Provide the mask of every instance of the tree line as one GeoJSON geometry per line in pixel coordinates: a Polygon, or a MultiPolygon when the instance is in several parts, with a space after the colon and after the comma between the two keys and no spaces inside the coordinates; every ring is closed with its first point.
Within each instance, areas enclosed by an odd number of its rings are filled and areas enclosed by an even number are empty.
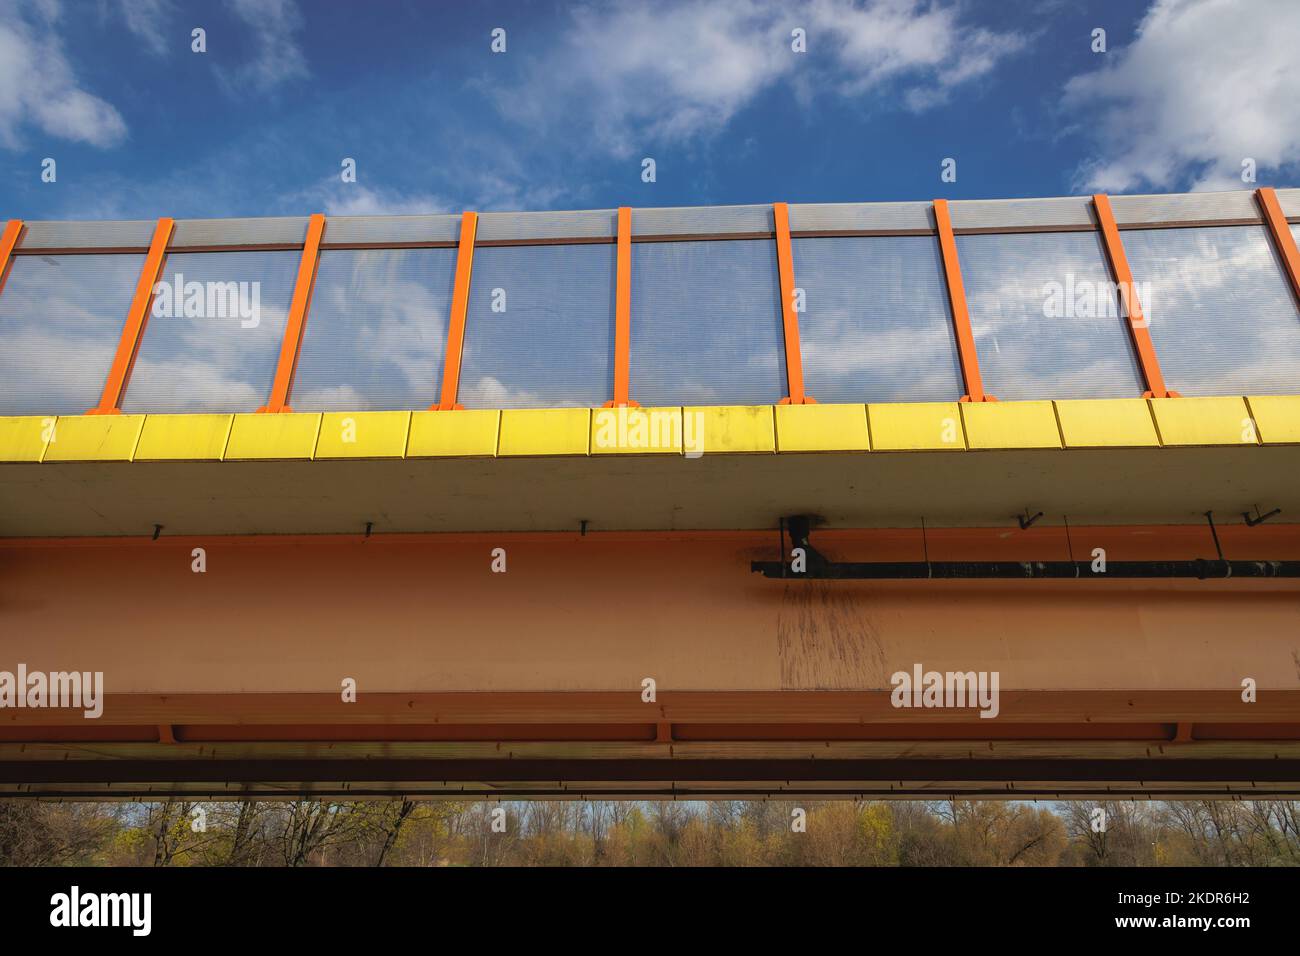
{"type": "Polygon", "coordinates": [[[153,802],[58,802],[0,799],[0,863],[9,866],[920,866],[1240,866],[1300,865],[1300,801],[1057,802],[970,801],[783,801],[641,802],[623,801],[454,802],[405,800],[192,802],[179,799],[153,802]]]}

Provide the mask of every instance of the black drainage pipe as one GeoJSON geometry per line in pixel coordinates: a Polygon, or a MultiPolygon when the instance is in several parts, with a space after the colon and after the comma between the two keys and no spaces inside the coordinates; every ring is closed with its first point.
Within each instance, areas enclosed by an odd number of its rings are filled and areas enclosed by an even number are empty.
{"type": "Polygon", "coordinates": [[[799,573],[783,562],[751,561],[751,571],[769,578],[796,579],[1059,579],[1086,578],[1159,579],[1193,578],[1201,580],[1236,577],[1251,578],[1300,578],[1300,561],[1262,560],[1197,560],[1149,562],[1108,562],[1104,572],[1093,572],[1091,562],[840,562],[820,561],[810,555],[807,569],[799,573]]]}

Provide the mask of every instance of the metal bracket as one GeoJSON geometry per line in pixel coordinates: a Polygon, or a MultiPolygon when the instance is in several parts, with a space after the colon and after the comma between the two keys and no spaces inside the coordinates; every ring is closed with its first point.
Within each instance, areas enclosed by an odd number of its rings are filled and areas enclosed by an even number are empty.
{"type": "Polygon", "coordinates": [[[1024,516],[1016,516],[1021,530],[1026,530],[1030,527],[1043,516],[1043,512],[1040,511],[1030,517],[1029,513],[1027,508],[1024,516]]]}
{"type": "MultiPolygon", "coordinates": [[[[782,522],[789,529],[791,547],[803,549],[807,565],[803,571],[794,572],[783,541],[778,561],[751,561],[751,571],[770,578],[853,580],[953,579],[1065,579],[1086,577],[1078,561],[1066,561],[931,561],[926,547],[925,562],[870,561],[866,562],[842,562],[829,560],[810,544],[811,518],[807,516],[792,516],[782,522]]],[[[1218,579],[1234,577],[1300,578],[1300,560],[1254,559],[1227,560],[1223,555],[1211,512],[1206,515],[1216,549],[1217,559],[1109,562],[1105,576],[1109,579],[1218,579]]]]}
{"type": "Polygon", "coordinates": [[[1248,527],[1255,527],[1275,516],[1281,513],[1281,508],[1275,508],[1265,514],[1261,514],[1258,505],[1255,506],[1256,517],[1252,519],[1249,513],[1243,511],[1242,516],[1245,522],[1248,527]]]}

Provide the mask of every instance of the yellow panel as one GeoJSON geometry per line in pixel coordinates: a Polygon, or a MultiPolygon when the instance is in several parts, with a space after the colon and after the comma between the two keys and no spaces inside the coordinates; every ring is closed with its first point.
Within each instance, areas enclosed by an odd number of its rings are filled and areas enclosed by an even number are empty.
{"type": "Polygon", "coordinates": [[[1000,402],[962,403],[961,407],[969,449],[1061,448],[1061,438],[1052,401],[1015,401],[1000,402]]]}
{"type": "Polygon", "coordinates": [[[1244,399],[1239,397],[1211,398],[1185,397],[1150,400],[1162,443],[1166,446],[1240,445],[1257,443],[1256,431],[1244,399]]]}
{"type": "Polygon", "coordinates": [[[40,462],[48,443],[48,437],[55,433],[56,417],[52,416],[8,417],[0,417],[0,462],[10,463],[23,462],[40,462]]]}
{"type": "Polygon", "coordinates": [[[277,413],[251,414],[235,415],[224,460],[309,460],[313,458],[322,418],[322,413],[277,413]]]}
{"type": "Polygon", "coordinates": [[[785,452],[848,451],[865,451],[870,449],[865,405],[857,404],[778,405],[774,408],[778,451],[785,452]]]}
{"type": "Polygon", "coordinates": [[[135,461],[179,461],[222,460],[234,416],[215,414],[149,414],[146,419],[134,457],[135,461]]]}
{"type": "Polygon", "coordinates": [[[592,412],[591,454],[595,455],[608,454],[683,454],[682,411],[681,407],[643,408],[624,408],[596,408],[592,412]]]}
{"type": "Polygon", "coordinates": [[[504,410],[501,414],[499,456],[554,456],[585,455],[589,454],[590,432],[590,408],[568,409],[524,409],[504,410]]]}
{"type": "Polygon", "coordinates": [[[55,432],[47,448],[43,461],[48,462],[71,461],[98,461],[102,462],[131,461],[145,419],[145,415],[96,415],[92,416],[58,416],[55,432]]]}
{"type": "Polygon", "coordinates": [[[405,411],[324,413],[315,454],[316,459],[335,458],[364,458],[369,459],[402,458],[405,453],[412,412],[405,411]]]}
{"type": "Polygon", "coordinates": [[[501,412],[494,410],[418,411],[412,414],[407,452],[407,457],[492,457],[496,455],[501,412]]]}
{"type": "Polygon", "coordinates": [[[903,403],[871,404],[867,406],[871,443],[873,450],[965,450],[965,438],[958,402],[939,402],[935,403],[903,403]]]}
{"type": "Polygon", "coordinates": [[[683,431],[686,438],[686,457],[696,457],[700,454],[729,453],[753,453],[776,452],[773,406],[712,406],[708,407],[688,407],[684,409],[683,431]],[[698,439],[702,435],[702,444],[698,439]]]}
{"type": "Polygon", "coordinates": [[[1247,403],[1255,421],[1260,440],[1264,444],[1300,444],[1300,397],[1292,396],[1247,396],[1247,403]]]}
{"type": "Polygon", "coordinates": [[[1147,401],[1139,398],[1129,399],[1074,400],[1054,402],[1066,448],[1111,447],[1158,447],[1160,443],[1147,401]]]}

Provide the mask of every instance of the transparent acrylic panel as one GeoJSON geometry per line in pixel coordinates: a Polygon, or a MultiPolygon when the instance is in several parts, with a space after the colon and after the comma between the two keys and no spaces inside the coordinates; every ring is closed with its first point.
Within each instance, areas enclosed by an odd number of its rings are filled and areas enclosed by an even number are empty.
{"type": "Polygon", "coordinates": [[[475,250],[458,400],[465,408],[598,407],[612,397],[616,246],[612,244],[484,247],[475,250]]]}
{"type": "Polygon", "coordinates": [[[123,412],[147,413],[251,412],[266,404],[270,394],[300,258],[299,252],[169,253],[121,407],[123,412]]]}
{"type": "MultiPolygon", "coordinates": [[[[512,241],[536,239],[614,238],[617,234],[617,210],[601,210],[482,213],[479,217],[475,242],[512,241]]],[[[459,227],[454,234],[459,237],[459,227]]]]}
{"type": "Polygon", "coordinates": [[[14,255],[9,275],[0,294],[0,415],[81,414],[98,405],[144,262],[144,255],[104,255],[14,255]]]}
{"type": "Polygon", "coordinates": [[[633,237],[642,236],[713,235],[733,233],[774,233],[775,228],[773,207],[769,205],[734,205],[728,206],[670,207],[649,207],[633,208],[631,212],[631,233],[633,237]]]}
{"type": "Polygon", "coordinates": [[[253,218],[199,219],[182,219],[176,221],[170,244],[170,248],[182,248],[186,246],[213,246],[228,245],[304,243],[309,224],[309,217],[258,217],[253,218]]]}
{"type": "Polygon", "coordinates": [[[806,392],[823,403],[951,401],[961,397],[963,385],[938,243],[935,237],[793,238],[795,286],[805,292],[805,309],[799,319],[806,392]]]}
{"type": "Polygon", "coordinates": [[[21,243],[22,249],[53,248],[85,248],[148,247],[157,224],[157,220],[135,220],[131,221],[27,221],[21,243]]]}
{"type": "Polygon", "coordinates": [[[934,225],[930,202],[886,202],[882,203],[849,203],[793,204],[788,205],[791,231],[852,230],[864,231],[909,229],[934,231],[934,225]]]}
{"type": "Polygon", "coordinates": [[[644,406],[695,404],[702,405],[756,405],[777,403],[786,393],[786,371],[775,243],[771,239],[634,243],[632,249],[630,397],[644,406]]]}
{"type": "Polygon", "coordinates": [[[1094,225],[1096,221],[1092,200],[1086,197],[1060,197],[1033,199],[957,200],[949,203],[953,229],[993,228],[1023,226],[1041,227],[1084,226],[1094,225]]]}
{"type": "Polygon", "coordinates": [[[1140,397],[1144,389],[1126,320],[1110,276],[1100,237],[1092,232],[957,236],[956,241],[985,392],[1003,400],[1068,399],[1140,397]]]}
{"type": "Polygon", "coordinates": [[[1113,212],[1117,223],[1138,225],[1166,222],[1227,219],[1245,219],[1261,221],[1260,210],[1252,190],[1145,195],[1119,195],[1110,197],[1113,212]]]}
{"type": "Polygon", "coordinates": [[[419,248],[415,249],[329,250],[321,251],[309,319],[304,333],[291,403],[295,411],[424,410],[437,402],[443,369],[457,250],[449,248],[419,248]]]}
{"type": "Polygon", "coordinates": [[[1122,237],[1139,296],[1150,324],[1149,330],[1167,387],[1188,396],[1219,396],[1300,393],[1300,312],[1263,225],[1124,231],[1122,237]]]}

